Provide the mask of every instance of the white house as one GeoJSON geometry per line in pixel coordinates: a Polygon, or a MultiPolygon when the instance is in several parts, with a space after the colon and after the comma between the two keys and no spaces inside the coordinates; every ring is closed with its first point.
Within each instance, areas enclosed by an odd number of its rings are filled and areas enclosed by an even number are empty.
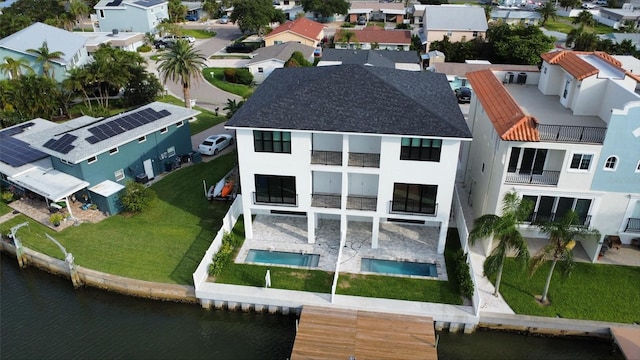
{"type": "Polygon", "coordinates": [[[411,44],[411,31],[407,30],[385,30],[375,27],[361,30],[351,30],[341,29],[336,31],[334,38],[334,44],[336,49],[359,49],[368,50],[368,49],[409,51],[411,44]],[[347,34],[353,34],[352,39],[346,38],[347,34]]]}
{"type": "Polygon", "coordinates": [[[94,7],[96,13],[91,15],[94,31],[101,32],[110,32],[114,30],[145,33],[149,32],[156,33],[156,26],[164,19],[169,19],[168,6],[167,0],[100,0],[94,7]]]}
{"type": "MultiPolygon", "coordinates": [[[[632,238],[640,236],[640,96],[634,92],[639,77],[623,69],[620,62],[605,53],[559,51],[541,55],[543,60],[540,72],[533,71],[514,73],[487,69],[468,73],[467,77],[474,89],[469,112],[469,123],[474,139],[468,151],[468,160],[463,174],[468,198],[472,204],[475,217],[485,214],[500,214],[502,196],[514,188],[524,199],[531,200],[535,205],[533,212],[521,230],[527,237],[543,237],[532,224],[561,218],[569,209],[577,212],[584,226],[596,228],[605,236],[619,236],[623,243],[630,243],[632,238]]],[[[597,241],[580,241],[581,245],[592,261],[596,261],[600,246],[597,241]]]]}
{"type": "Polygon", "coordinates": [[[252,216],[287,216],[305,220],[307,242],[312,245],[323,228],[323,220],[339,221],[339,230],[330,235],[343,245],[353,222],[367,223],[369,239],[363,246],[372,249],[384,249],[385,243],[379,241],[385,224],[432,229],[433,237],[420,239],[423,248],[429,248],[441,256],[444,251],[460,145],[470,140],[471,135],[444,75],[359,65],[342,65],[321,67],[276,69],[225,126],[236,131],[246,239],[254,239],[252,216]]]}
{"type": "Polygon", "coordinates": [[[287,42],[285,43],[259,48],[256,52],[256,56],[252,58],[246,66],[254,77],[254,81],[259,84],[263,82],[276,68],[283,68],[285,64],[292,54],[297,51],[303,54],[303,57],[310,62],[313,63],[315,48],[295,42],[287,42]]]}

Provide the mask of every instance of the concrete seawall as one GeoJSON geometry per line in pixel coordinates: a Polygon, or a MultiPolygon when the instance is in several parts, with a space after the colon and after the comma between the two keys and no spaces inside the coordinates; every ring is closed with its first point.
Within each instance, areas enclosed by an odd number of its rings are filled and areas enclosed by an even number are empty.
{"type": "MultiPolygon", "coordinates": [[[[123,277],[97,271],[78,266],[76,267],[81,283],[84,285],[98,288],[127,295],[151,299],[180,302],[193,303],[199,302],[195,296],[195,288],[191,286],[151,282],[123,277]]],[[[70,272],[65,261],[37,252],[28,248],[24,248],[24,251],[27,263],[41,269],[56,275],[70,278],[70,272]]],[[[0,241],[0,245],[3,251],[16,257],[16,249],[14,245],[5,241],[0,241]]]]}

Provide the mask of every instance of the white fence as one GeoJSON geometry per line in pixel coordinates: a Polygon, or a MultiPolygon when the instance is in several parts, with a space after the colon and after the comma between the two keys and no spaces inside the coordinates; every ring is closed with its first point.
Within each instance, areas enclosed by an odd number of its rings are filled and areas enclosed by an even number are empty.
{"type": "Polygon", "coordinates": [[[469,237],[469,231],[465,219],[461,201],[459,197],[457,188],[454,188],[454,196],[452,204],[454,217],[458,231],[461,246],[467,254],[467,262],[469,266],[471,276],[474,287],[474,291],[472,301],[475,314],[477,316],[479,315],[480,305],[480,297],[477,284],[475,280],[473,264],[471,261],[471,257],[469,251],[469,245],[468,241],[469,237]]]}
{"type": "Polygon", "coordinates": [[[225,232],[231,232],[240,215],[242,214],[242,195],[238,194],[236,198],[223,219],[223,223],[210,246],[207,250],[203,258],[193,274],[194,285],[196,288],[207,280],[208,276],[208,270],[213,258],[213,255],[218,251],[222,244],[222,239],[225,232]]]}

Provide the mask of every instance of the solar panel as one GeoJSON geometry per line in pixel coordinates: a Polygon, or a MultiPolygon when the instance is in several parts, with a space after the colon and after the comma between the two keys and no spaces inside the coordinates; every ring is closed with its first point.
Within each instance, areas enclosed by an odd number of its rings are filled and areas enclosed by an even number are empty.
{"type": "Polygon", "coordinates": [[[158,111],[150,108],[146,108],[135,112],[127,114],[104,123],[90,128],[87,130],[93,135],[85,139],[85,140],[92,144],[96,143],[115,136],[165,117],[171,115],[171,113],[165,109],[158,111]]]}
{"type": "Polygon", "coordinates": [[[65,134],[59,139],[51,139],[46,142],[43,146],[59,153],[66,154],[76,146],[71,145],[77,138],[77,136],[69,134],[65,134]]]}
{"type": "Polygon", "coordinates": [[[0,136],[0,161],[14,167],[18,167],[32,162],[48,156],[48,155],[40,151],[30,147],[28,143],[25,142],[7,135],[5,130],[0,136]]]}

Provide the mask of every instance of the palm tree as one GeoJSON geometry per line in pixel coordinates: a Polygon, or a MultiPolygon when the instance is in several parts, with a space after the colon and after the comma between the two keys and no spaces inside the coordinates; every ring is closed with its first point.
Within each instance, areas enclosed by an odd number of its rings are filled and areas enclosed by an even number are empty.
{"type": "Polygon", "coordinates": [[[595,19],[593,17],[592,13],[586,10],[582,10],[578,15],[572,22],[572,24],[581,24],[587,26],[591,26],[595,23],[595,19]]]}
{"type": "Polygon", "coordinates": [[[350,48],[350,44],[352,39],[355,37],[355,33],[352,31],[346,30],[344,30],[340,32],[339,42],[340,40],[342,43],[343,44],[347,44],[347,48],[350,48]]]}
{"type": "Polygon", "coordinates": [[[91,77],[88,71],[84,68],[75,67],[69,70],[67,78],[63,80],[62,87],[66,90],[75,93],[79,92],[83,94],[84,100],[83,100],[88,109],[91,109],[91,102],[87,92],[87,88],[91,82],[91,77]]]}
{"type": "Polygon", "coordinates": [[[574,44],[576,39],[584,32],[584,26],[580,24],[580,27],[572,29],[567,35],[566,41],[565,42],[565,46],[569,48],[573,48],[573,44],[574,44]]]}
{"type": "Polygon", "coordinates": [[[90,14],[87,4],[82,0],[70,0],[69,5],[69,13],[75,18],[76,22],[80,24],[81,31],[84,31],[84,26],[83,21],[86,16],[90,14]]]}
{"type": "Polygon", "coordinates": [[[227,105],[222,109],[227,111],[226,116],[227,119],[230,119],[240,108],[244,103],[244,100],[242,101],[237,102],[236,100],[228,99],[227,100],[227,105]]]}
{"type": "Polygon", "coordinates": [[[27,52],[31,53],[36,55],[36,61],[42,64],[43,74],[47,77],[54,78],[54,71],[52,68],[52,61],[56,59],[61,59],[65,55],[63,52],[59,51],[50,52],[48,46],[47,41],[44,41],[41,47],[37,49],[27,49],[27,52]],[[49,76],[49,70],[51,70],[51,76],[49,76]]]}
{"type": "Polygon", "coordinates": [[[196,51],[189,42],[180,39],[176,41],[174,45],[170,47],[170,51],[164,53],[160,55],[158,69],[165,83],[169,79],[175,82],[179,81],[182,85],[185,107],[191,109],[190,93],[190,89],[193,77],[198,82],[202,77],[202,70],[205,66],[206,59],[200,52],[196,51]]]}
{"type": "Polygon", "coordinates": [[[29,61],[24,58],[14,59],[8,56],[4,58],[4,62],[0,64],[0,72],[4,72],[4,73],[8,74],[11,79],[15,79],[22,75],[23,70],[30,74],[34,74],[34,70],[29,66],[29,61]]]}
{"type": "Polygon", "coordinates": [[[543,5],[535,11],[539,12],[542,18],[542,23],[539,25],[543,27],[549,18],[555,19],[556,17],[556,10],[555,6],[551,1],[547,1],[543,5]]]}
{"type": "Polygon", "coordinates": [[[524,265],[528,262],[529,257],[529,253],[526,241],[519,232],[518,227],[519,223],[527,218],[531,212],[533,204],[529,201],[520,199],[516,191],[510,191],[504,195],[503,199],[502,216],[487,214],[475,219],[474,226],[469,235],[469,240],[473,245],[476,240],[486,238],[492,236],[498,240],[498,244],[484,262],[484,272],[485,276],[491,276],[496,274],[496,282],[494,295],[498,296],[504,262],[508,253],[514,253],[518,261],[524,265]]]}
{"type": "Polygon", "coordinates": [[[599,38],[595,33],[591,32],[584,32],[577,36],[574,42],[573,50],[578,51],[592,51],[596,50],[598,43],[599,38]]]}
{"type": "Polygon", "coordinates": [[[532,258],[529,266],[530,274],[533,275],[542,264],[548,260],[552,261],[551,266],[546,281],[544,290],[539,302],[546,303],[548,291],[551,279],[557,263],[560,262],[560,267],[563,277],[567,277],[571,272],[574,266],[572,249],[574,248],[576,243],[574,239],[577,237],[592,237],[599,236],[599,231],[595,229],[589,229],[583,226],[579,216],[575,211],[569,211],[558,221],[548,222],[538,225],[541,231],[549,236],[549,243],[544,247],[532,258]]]}

